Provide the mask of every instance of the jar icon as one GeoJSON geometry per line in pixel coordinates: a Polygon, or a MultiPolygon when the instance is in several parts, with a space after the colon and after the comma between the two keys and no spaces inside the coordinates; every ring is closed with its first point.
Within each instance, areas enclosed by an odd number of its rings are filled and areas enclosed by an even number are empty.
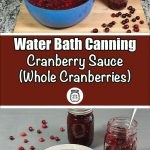
{"type": "Polygon", "coordinates": [[[80,101],[80,97],[79,90],[71,90],[70,99],[72,102],[76,102],[80,101]]]}

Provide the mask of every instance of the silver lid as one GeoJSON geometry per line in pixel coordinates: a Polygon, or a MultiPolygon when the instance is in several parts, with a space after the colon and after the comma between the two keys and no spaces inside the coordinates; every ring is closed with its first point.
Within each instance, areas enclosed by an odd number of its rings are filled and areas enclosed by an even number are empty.
{"type": "Polygon", "coordinates": [[[67,111],[71,114],[76,115],[84,115],[89,114],[93,112],[93,109],[81,109],[75,108],[77,109],[70,109],[67,111]]]}

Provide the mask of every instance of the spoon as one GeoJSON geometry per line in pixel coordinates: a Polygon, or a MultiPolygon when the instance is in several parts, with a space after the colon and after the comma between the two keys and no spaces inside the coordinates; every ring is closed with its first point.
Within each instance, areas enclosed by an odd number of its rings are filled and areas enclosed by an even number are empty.
{"type": "Polygon", "coordinates": [[[132,113],[131,120],[130,118],[130,123],[128,128],[129,130],[131,126],[136,113],[137,109],[138,108],[135,108],[132,113]]]}

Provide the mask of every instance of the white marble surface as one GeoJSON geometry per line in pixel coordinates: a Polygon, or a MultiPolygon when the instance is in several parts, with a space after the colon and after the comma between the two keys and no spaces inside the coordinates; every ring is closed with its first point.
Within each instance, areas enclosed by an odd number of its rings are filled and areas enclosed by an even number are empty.
{"type": "MultiPolygon", "coordinates": [[[[6,32],[4,33],[13,32],[14,27],[15,27],[16,20],[17,14],[18,16],[20,6],[20,2],[22,2],[22,0],[0,0],[0,33],[6,32]]],[[[144,10],[146,16],[149,23],[149,28],[150,26],[150,0],[141,0],[142,2],[142,3],[144,10]]]]}
{"type": "MultiPolygon", "coordinates": [[[[30,109],[26,110],[24,109],[12,110],[7,109],[5,110],[0,110],[0,150],[17,150],[18,145],[23,145],[26,149],[24,150],[29,150],[29,145],[34,145],[36,148],[36,150],[43,150],[47,148],[55,145],[64,144],[68,144],[67,133],[66,131],[62,133],[58,131],[60,130],[59,129],[62,125],[66,130],[66,126],[67,110],[65,109],[30,109]],[[41,125],[41,120],[45,118],[48,122],[48,126],[50,126],[46,129],[42,129],[43,133],[39,135],[34,132],[32,133],[28,133],[27,139],[30,139],[29,143],[25,144],[23,144],[23,138],[19,136],[20,132],[23,131],[27,132],[29,126],[33,126],[35,129],[39,129],[41,125]],[[61,142],[51,141],[49,140],[49,136],[52,134],[57,135],[61,138],[61,142]],[[11,141],[7,139],[10,135],[14,135],[16,139],[15,141],[11,141]],[[47,140],[43,143],[38,142],[39,137],[43,137],[47,140]]],[[[126,117],[131,115],[132,110],[130,109],[94,109],[95,123],[95,134],[93,143],[91,147],[94,150],[103,150],[103,144],[105,128],[107,123],[109,119],[113,117],[120,116],[126,117]]],[[[135,118],[138,122],[138,146],[137,150],[150,150],[150,109],[142,109],[138,110],[136,115],[135,118]]]]}

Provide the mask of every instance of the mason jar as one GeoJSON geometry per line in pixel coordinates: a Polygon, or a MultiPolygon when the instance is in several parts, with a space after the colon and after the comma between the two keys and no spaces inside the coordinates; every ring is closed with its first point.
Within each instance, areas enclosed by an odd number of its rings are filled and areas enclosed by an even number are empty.
{"type": "Polygon", "coordinates": [[[123,9],[127,6],[128,0],[108,0],[108,4],[110,8],[115,10],[119,10],[123,9]]]}
{"type": "Polygon", "coordinates": [[[68,113],[67,122],[68,138],[69,142],[72,144],[78,144],[88,146],[90,146],[92,143],[94,135],[94,119],[93,110],[91,109],[69,109],[68,113]]]}
{"type": "Polygon", "coordinates": [[[128,118],[116,117],[118,118],[113,118],[108,122],[107,127],[107,128],[104,140],[104,150],[136,150],[137,148],[137,121],[133,120],[132,124],[131,125],[129,129],[130,119],[128,118]]]}

